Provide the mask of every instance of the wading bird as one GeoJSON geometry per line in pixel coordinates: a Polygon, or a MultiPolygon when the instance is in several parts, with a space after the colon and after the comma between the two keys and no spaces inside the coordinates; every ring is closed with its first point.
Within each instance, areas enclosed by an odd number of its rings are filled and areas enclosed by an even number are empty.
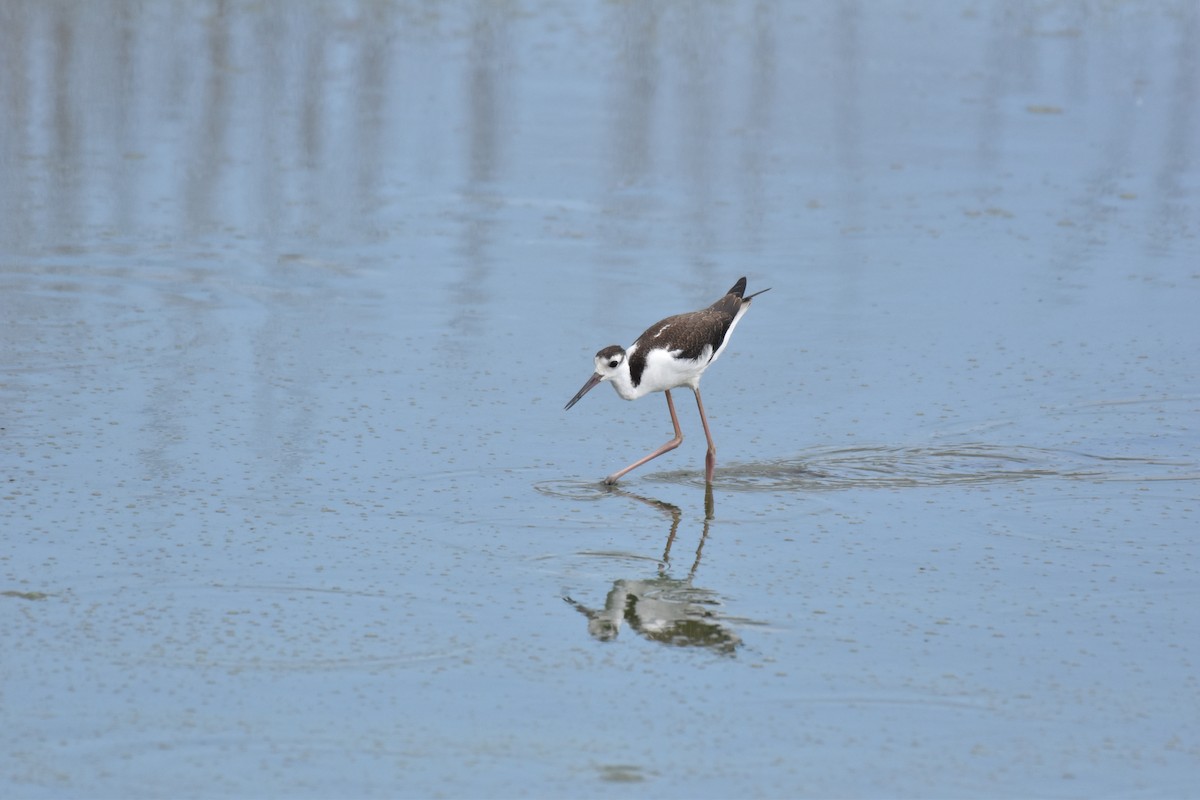
{"type": "Polygon", "coordinates": [[[604,348],[595,355],[595,372],[564,408],[569,409],[596,385],[609,380],[621,399],[634,400],[653,392],[664,391],[674,430],[674,438],[644,457],[607,477],[604,482],[611,485],[632,470],[679,446],[683,439],[671,393],[671,389],[686,386],[693,390],[708,444],[706,459],[706,483],[711,485],[715,466],[716,448],[711,435],[699,389],[699,381],[706,369],[713,364],[724,350],[737,324],[751,304],[752,298],[770,289],[765,289],[745,297],[746,278],[742,276],[724,296],[707,308],[666,318],[651,326],[627,350],[615,344],[604,348]]]}

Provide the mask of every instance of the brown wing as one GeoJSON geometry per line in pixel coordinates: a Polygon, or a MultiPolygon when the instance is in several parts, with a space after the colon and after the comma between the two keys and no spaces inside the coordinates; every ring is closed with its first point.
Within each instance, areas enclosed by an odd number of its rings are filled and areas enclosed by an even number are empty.
{"type": "Polygon", "coordinates": [[[646,356],[652,349],[664,349],[670,352],[678,352],[682,359],[697,360],[704,356],[706,346],[711,347],[709,357],[719,349],[733,321],[740,299],[731,295],[711,307],[700,311],[669,317],[657,323],[642,334],[631,348],[633,353],[628,357],[632,384],[638,387],[646,365],[646,356]]]}
{"type": "Polygon", "coordinates": [[[657,347],[671,352],[680,351],[680,358],[697,360],[703,356],[705,346],[711,346],[710,357],[719,350],[737,313],[744,302],[742,298],[747,284],[746,277],[741,277],[731,288],[728,293],[707,308],[699,311],[672,316],[660,321],[646,330],[630,348],[629,364],[632,385],[639,386],[646,364],[646,354],[657,347]]]}

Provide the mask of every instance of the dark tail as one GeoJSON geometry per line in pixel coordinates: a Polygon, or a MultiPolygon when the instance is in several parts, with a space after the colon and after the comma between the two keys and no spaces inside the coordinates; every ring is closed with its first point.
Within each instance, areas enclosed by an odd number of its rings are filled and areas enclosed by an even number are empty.
{"type": "Polygon", "coordinates": [[[746,277],[741,277],[726,294],[732,294],[746,302],[758,295],[770,290],[770,287],[754,293],[748,296],[743,296],[747,285],[747,281],[746,277]]]}

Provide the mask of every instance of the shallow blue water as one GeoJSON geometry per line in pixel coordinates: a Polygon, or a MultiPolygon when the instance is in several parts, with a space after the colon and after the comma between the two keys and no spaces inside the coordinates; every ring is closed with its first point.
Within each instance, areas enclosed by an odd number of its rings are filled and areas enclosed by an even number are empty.
{"type": "Polygon", "coordinates": [[[663,4],[12,4],[0,11],[0,170],[0,611],[0,794],[16,797],[249,796],[1181,796],[1200,779],[1200,706],[1196,678],[1200,384],[1196,10],[1189,4],[663,4]],[[602,386],[564,413],[600,346],[629,343],[656,318],[709,304],[743,273],[762,295],[703,384],[719,458],[711,497],[703,485],[704,439],[688,391],[677,393],[685,444],[609,489],[599,479],[669,439],[670,421],[659,397],[626,404],[602,386]]]}

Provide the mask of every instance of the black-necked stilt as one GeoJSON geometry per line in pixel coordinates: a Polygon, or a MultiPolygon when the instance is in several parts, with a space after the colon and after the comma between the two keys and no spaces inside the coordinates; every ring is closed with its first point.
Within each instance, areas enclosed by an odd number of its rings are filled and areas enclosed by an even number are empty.
{"type": "Polygon", "coordinates": [[[595,372],[564,408],[569,409],[600,382],[611,381],[617,393],[625,400],[634,400],[653,392],[664,391],[674,430],[674,438],[643,458],[607,477],[604,483],[613,484],[628,472],[679,446],[683,438],[670,390],[687,385],[693,390],[708,444],[706,459],[706,484],[712,484],[716,452],[699,390],[699,382],[703,373],[723,352],[738,322],[750,306],[752,298],[770,289],[765,289],[745,297],[746,277],[741,277],[726,295],[707,308],[666,318],[647,329],[627,350],[615,344],[600,350],[595,357],[595,372]]]}

